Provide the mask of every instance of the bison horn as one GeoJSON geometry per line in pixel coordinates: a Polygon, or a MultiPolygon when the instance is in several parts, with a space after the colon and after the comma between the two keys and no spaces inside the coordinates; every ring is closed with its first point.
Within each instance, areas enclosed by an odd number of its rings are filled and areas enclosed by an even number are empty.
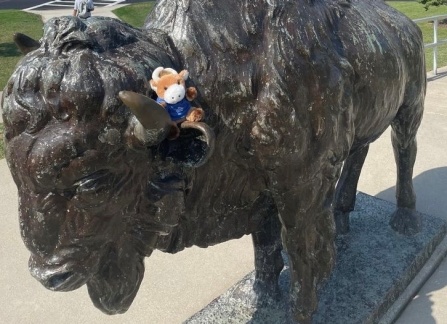
{"type": "Polygon", "coordinates": [[[141,94],[130,91],[119,91],[119,97],[132,112],[137,120],[133,124],[133,133],[138,140],[146,145],[153,145],[162,141],[169,135],[174,125],[169,115],[165,109],[155,101],[148,97],[141,94]]]}
{"type": "Polygon", "coordinates": [[[24,54],[26,54],[40,47],[40,43],[28,36],[21,33],[15,33],[13,39],[20,51],[24,54]]]}
{"type": "Polygon", "coordinates": [[[181,123],[180,127],[184,129],[190,128],[195,129],[199,131],[203,134],[205,141],[207,145],[207,150],[203,156],[198,162],[194,163],[194,167],[199,167],[206,163],[209,158],[210,158],[214,151],[215,145],[215,135],[212,129],[206,124],[202,122],[197,122],[183,121],[185,122],[181,123]]]}

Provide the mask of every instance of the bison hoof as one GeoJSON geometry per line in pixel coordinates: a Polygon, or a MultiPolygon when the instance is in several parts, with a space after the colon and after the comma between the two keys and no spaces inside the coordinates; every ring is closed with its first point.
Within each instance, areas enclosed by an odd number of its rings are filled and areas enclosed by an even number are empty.
{"type": "Polygon", "coordinates": [[[255,293],[256,303],[257,307],[262,306],[278,302],[281,298],[281,294],[279,286],[276,280],[274,283],[270,280],[266,280],[256,279],[253,285],[253,289],[255,293]]]}
{"type": "Polygon", "coordinates": [[[421,230],[422,224],[422,218],[420,214],[416,210],[407,208],[399,208],[391,215],[390,225],[393,229],[395,231],[403,235],[409,236],[417,234],[421,230]]]}
{"type": "Polygon", "coordinates": [[[349,222],[349,212],[335,211],[334,212],[334,217],[336,228],[337,235],[343,235],[348,233],[350,229],[349,222]]]}

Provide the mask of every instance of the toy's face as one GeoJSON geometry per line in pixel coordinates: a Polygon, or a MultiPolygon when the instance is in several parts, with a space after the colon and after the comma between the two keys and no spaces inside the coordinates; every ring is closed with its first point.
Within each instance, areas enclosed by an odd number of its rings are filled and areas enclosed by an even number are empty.
{"type": "Polygon", "coordinates": [[[152,80],[150,80],[150,85],[153,90],[157,93],[158,97],[164,99],[165,102],[169,104],[175,104],[183,100],[186,94],[185,80],[188,78],[188,73],[185,69],[178,73],[174,70],[169,68],[165,69],[161,67],[155,69],[152,76],[152,80]]]}
{"type": "Polygon", "coordinates": [[[175,104],[182,100],[185,96],[186,92],[185,87],[185,82],[180,75],[170,75],[163,77],[159,80],[158,84],[157,91],[158,96],[164,99],[166,103],[171,104],[175,104]]]}

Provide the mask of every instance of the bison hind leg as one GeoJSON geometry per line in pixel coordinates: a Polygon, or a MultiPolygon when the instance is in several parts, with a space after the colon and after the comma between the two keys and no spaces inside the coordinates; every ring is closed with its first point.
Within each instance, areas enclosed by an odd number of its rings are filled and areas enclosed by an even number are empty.
{"type": "Polygon", "coordinates": [[[361,171],[363,165],[369,149],[369,145],[362,147],[350,154],[344,164],[341,176],[337,184],[335,199],[334,218],[336,226],[336,230],[338,235],[349,233],[349,215],[354,209],[357,187],[361,171]]]}
{"type": "Polygon", "coordinates": [[[421,216],[416,210],[416,197],[413,185],[413,169],[417,151],[416,134],[422,118],[423,106],[423,98],[418,103],[411,106],[402,106],[392,123],[392,143],[397,169],[396,195],[397,209],[391,216],[390,225],[395,231],[404,235],[412,235],[418,233],[421,227],[421,216]]]}
{"type": "Polygon", "coordinates": [[[272,299],[276,301],[280,299],[280,291],[278,282],[279,276],[284,266],[284,262],[282,256],[282,246],[280,234],[281,230],[281,224],[277,215],[277,212],[267,218],[261,226],[260,229],[252,234],[254,248],[255,262],[255,280],[253,288],[257,296],[257,300],[258,304],[268,303],[272,299]]]}

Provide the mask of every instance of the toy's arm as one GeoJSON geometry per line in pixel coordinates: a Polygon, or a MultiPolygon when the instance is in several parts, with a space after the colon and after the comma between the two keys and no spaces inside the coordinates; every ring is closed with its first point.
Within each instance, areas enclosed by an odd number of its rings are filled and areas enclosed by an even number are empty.
{"type": "Polygon", "coordinates": [[[195,87],[188,87],[186,91],[186,98],[189,102],[190,101],[194,100],[197,96],[197,91],[195,87]]]}

